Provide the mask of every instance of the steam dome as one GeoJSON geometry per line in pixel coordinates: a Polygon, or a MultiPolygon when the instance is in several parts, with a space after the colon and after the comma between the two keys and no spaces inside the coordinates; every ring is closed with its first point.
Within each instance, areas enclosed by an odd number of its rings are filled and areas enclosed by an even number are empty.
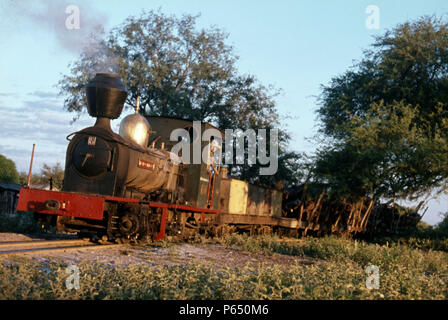
{"type": "Polygon", "coordinates": [[[124,138],[130,140],[139,145],[146,148],[149,140],[149,135],[151,131],[151,127],[149,123],[146,118],[142,116],[137,113],[126,116],[121,122],[119,130],[119,135],[124,138]]]}

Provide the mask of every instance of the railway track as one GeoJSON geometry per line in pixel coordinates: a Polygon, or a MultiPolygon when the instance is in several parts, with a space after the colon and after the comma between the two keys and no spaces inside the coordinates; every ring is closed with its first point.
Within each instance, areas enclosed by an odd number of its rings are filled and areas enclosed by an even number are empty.
{"type": "Polygon", "coordinates": [[[14,255],[26,253],[44,252],[47,253],[59,251],[64,251],[76,249],[92,249],[101,247],[101,248],[113,246],[117,246],[114,244],[98,244],[85,240],[74,239],[76,240],[42,240],[20,241],[8,241],[0,242],[0,255],[14,255]]]}

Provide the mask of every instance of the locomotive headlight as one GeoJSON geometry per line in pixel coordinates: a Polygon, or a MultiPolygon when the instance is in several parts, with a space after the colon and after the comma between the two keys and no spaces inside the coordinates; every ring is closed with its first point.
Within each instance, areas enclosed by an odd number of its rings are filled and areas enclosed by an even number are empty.
{"type": "Polygon", "coordinates": [[[130,140],[139,145],[143,147],[147,147],[150,131],[151,133],[151,128],[147,120],[142,116],[138,114],[133,114],[125,117],[122,121],[120,125],[119,132],[120,136],[126,139],[130,140]]]}

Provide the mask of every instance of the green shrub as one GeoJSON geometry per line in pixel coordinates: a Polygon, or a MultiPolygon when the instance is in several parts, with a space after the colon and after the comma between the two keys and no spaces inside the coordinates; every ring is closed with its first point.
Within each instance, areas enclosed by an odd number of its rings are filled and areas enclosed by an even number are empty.
{"type": "Polygon", "coordinates": [[[41,232],[41,229],[34,219],[33,213],[27,212],[20,212],[12,215],[0,213],[0,232],[28,233],[36,233],[41,232]]]}
{"type": "MultiPolygon", "coordinates": [[[[293,239],[281,239],[275,236],[250,237],[246,235],[231,234],[218,240],[222,245],[237,246],[250,252],[281,253],[311,259],[316,263],[306,264],[297,263],[289,265],[247,265],[241,268],[221,267],[213,264],[163,265],[154,266],[141,264],[114,268],[110,266],[86,261],[78,264],[80,271],[80,290],[70,290],[65,287],[65,281],[69,275],[65,273],[66,264],[56,260],[44,263],[33,260],[15,258],[10,262],[0,263],[0,299],[448,299],[448,253],[440,251],[415,249],[410,246],[392,242],[382,245],[335,237],[293,239]],[[379,270],[380,288],[371,290],[366,287],[366,266],[375,265],[379,270]]],[[[175,249],[174,244],[167,247],[175,249]]],[[[158,244],[165,247],[166,243],[158,244]]]]}
{"type": "Polygon", "coordinates": [[[435,264],[431,273],[423,273],[419,269],[411,268],[398,264],[388,270],[380,268],[380,290],[367,290],[365,283],[367,275],[364,266],[348,261],[343,264],[332,261],[323,264],[305,265],[296,264],[288,266],[266,265],[256,268],[249,266],[242,268],[218,268],[208,265],[147,266],[137,265],[114,269],[104,265],[87,262],[78,264],[80,271],[79,290],[65,288],[65,283],[68,276],[65,272],[66,264],[59,262],[52,262],[46,265],[33,261],[22,260],[11,264],[0,264],[0,299],[444,299],[448,298],[446,282],[446,269],[442,273],[435,264]]]}
{"type": "Polygon", "coordinates": [[[448,238],[448,212],[441,214],[443,218],[443,220],[436,226],[435,230],[438,235],[442,237],[448,238]]]}

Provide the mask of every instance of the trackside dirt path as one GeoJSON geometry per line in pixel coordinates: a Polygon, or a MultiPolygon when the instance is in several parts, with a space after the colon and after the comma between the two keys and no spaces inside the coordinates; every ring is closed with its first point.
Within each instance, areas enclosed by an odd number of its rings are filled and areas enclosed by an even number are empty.
{"type": "MultiPolygon", "coordinates": [[[[173,243],[164,247],[147,245],[143,246],[137,245],[119,245],[90,248],[82,248],[67,250],[60,250],[52,252],[29,252],[21,254],[19,256],[35,259],[44,262],[53,259],[61,260],[70,264],[74,264],[84,261],[90,261],[118,267],[123,266],[128,266],[133,264],[166,265],[210,264],[219,267],[243,267],[249,264],[256,266],[263,264],[277,265],[312,264],[316,261],[287,255],[260,253],[253,253],[245,251],[237,247],[231,247],[219,244],[201,244],[173,243]]],[[[0,242],[13,241],[43,240],[41,238],[12,233],[0,233],[0,242]]],[[[0,261],[6,261],[10,258],[0,256],[0,261]]]]}

